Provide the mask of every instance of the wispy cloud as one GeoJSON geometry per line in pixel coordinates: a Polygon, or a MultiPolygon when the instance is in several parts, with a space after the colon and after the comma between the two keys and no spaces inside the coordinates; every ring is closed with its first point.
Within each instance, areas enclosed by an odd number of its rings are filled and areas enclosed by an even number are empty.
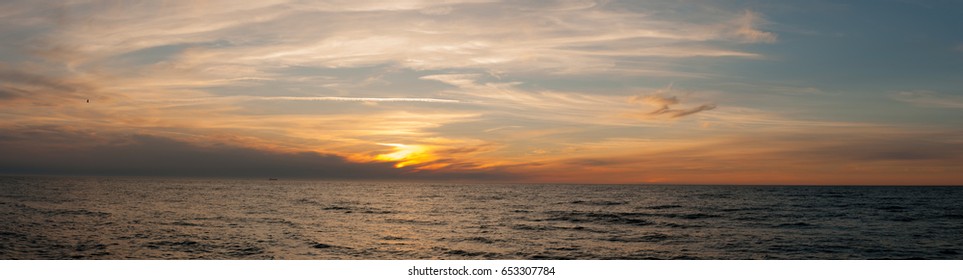
{"type": "MultiPolygon", "coordinates": [[[[523,3],[493,3],[489,1],[406,1],[386,3],[364,1],[359,3],[264,1],[243,4],[212,2],[183,2],[138,6],[121,4],[69,3],[55,7],[63,16],[56,22],[48,22],[55,32],[40,36],[33,47],[36,53],[66,61],[73,67],[91,67],[122,55],[171,46],[190,46],[170,57],[166,64],[183,70],[192,69],[226,76],[228,69],[247,69],[266,74],[273,67],[288,65],[311,65],[329,67],[354,67],[389,64],[416,69],[488,68],[503,72],[548,71],[558,73],[616,72],[632,73],[645,64],[625,66],[618,62],[634,57],[758,57],[758,54],[728,48],[710,41],[734,41],[771,42],[776,35],[755,29],[762,20],[758,13],[746,11],[742,14],[722,11],[702,10],[706,14],[690,16],[715,20],[699,23],[656,14],[634,13],[593,2],[575,5],[566,1],[535,6],[523,3]],[[735,29],[736,38],[729,38],[730,29],[735,29]],[[352,22],[366,22],[363,27],[352,22]],[[92,12],[101,15],[91,19],[92,12]]],[[[651,66],[649,72],[672,72],[651,66]]],[[[26,12],[18,17],[37,16],[26,12]]]]}
{"type": "Polygon", "coordinates": [[[653,112],[653,114],[659,115],[660,114],[667,114],[674,118],[677,118],[685,116],[690,115],[704,111],[715,109],[717,105],[711,104],[701,105],[696,107],[685,109],[673,109],[661,110],[657,113],[653,112]]]}
{"type": "Polygon", "coordinates": [[[905,92],[901,92],[893,96],[894,99],[903,102],[923,107],[948,108],[963,109],[963,96],[943,94],[931,91],[907,91],[905,92]]]}
{"type": "Polygon", "coordinates": [[[371,102],[416,102],[439,103],[459,103],[462,101],[450,99],[426,98],[395,98],[363,97],[300,97],[284,96],[282,97],[252,97],[252,99],[263,100],[277,100],[300,101],[338,101],[371,102]]]}
{"type": "Polygon", "coordinates": [[[427,80],[432,80],[437,81],[455,86],[461,88],[472,88],[477,86],[475,81],[481,76],[478,74],[440,74],[436,75],[421,76],[420,79],[427,80]]]}
{"type": "Polygon", "coordinates": [[[678,118],[717,108],[715,104],[705,104],[694,107],[682,109],[671,108],[681,102],[677,96],[671,95],[675,92],[671,83],[670,85],[664,88],[655,90],[651,92],[629,97],[629,103],[641,103],[657,109],[645,114],[647,116],[656,116],[665,115],[671,118],[678,118]]]}
{"type": "Polygon", "coordinates": [[[777,35],[771,32],[764,31],[759,29],[758,25],[765,22],[761,16],[757,13],[749,10],[745,10],[740,18],[735,21],[737,27],[735,29],[734,34],[746,42],[753,43],[775,43],[777,40],[777,35]]]}
{"type": "Polygon", "coordinates": [[[963,172],[963,167],[955,163],[963,158],[963,139],[959,133],[902,127],[828,127],[823,129],[790,132],[764,129],[755,131],[749,136],[736,132],[702,136],[697,139],[611,139],[586,146],[589,150],[550,161],[545,165],[527,167],[529,174],[537,174],[546,180],[567,181],[593,174],[596,178],[608,178],[613,182],[659,182],[710,183],[720,180],[738,183],[801,184],[950,184],[963,178],[959,175],[946,176],[949,171],[963,172]],[[566,170],[565,174],[550,173],[559,169],[566,170]]]}
{"type": "Polygon", "coordinates": [[[640,95],[638,96],[634,96],[630,98],[630,101],[637,102],[645,104],[662,108],[666,108],[671,105],[679,104],[679,100],[677,97],[673,96],[668,97],[660,95],[640,95]]]}

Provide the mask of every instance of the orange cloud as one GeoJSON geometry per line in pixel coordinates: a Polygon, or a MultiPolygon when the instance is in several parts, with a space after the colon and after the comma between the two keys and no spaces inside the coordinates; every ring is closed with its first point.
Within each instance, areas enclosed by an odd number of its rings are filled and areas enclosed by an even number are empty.
{"type": "Polygon", "coordinates": [[[419,145],[393,144],[378,144],[380,145],[393,147],[393,151],[389,153],[379,154],[373,158],[378,161],[396,162],[395,167],[400,168],[432,161],[435,158],[429,152],[425,146],[419,145]]]}

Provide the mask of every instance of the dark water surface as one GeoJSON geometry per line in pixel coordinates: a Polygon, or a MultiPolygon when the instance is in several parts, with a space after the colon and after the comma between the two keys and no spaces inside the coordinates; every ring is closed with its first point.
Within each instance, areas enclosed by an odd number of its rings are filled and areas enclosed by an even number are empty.
{"type": "Polygon", "coordinates": [[[312,181],[284,181],[90,178],[0,177],[0,259],[493,259],[963,259],[963,187],[792,187],[756,186],[508,185],[380,183],[343,183],[312,181]]]}

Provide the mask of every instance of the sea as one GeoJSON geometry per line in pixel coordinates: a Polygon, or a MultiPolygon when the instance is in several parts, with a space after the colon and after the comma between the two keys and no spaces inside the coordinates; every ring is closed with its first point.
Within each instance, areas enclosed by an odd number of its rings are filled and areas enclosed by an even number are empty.
{"type": "Polygon", "coordinates": [[[755,186],[518,184],[476,184],[355,182],[296,180],[45,177],[0,176],[0,259],[324,259],[580,259],[963,259],[963,187],[883,186],[755,186]]]}

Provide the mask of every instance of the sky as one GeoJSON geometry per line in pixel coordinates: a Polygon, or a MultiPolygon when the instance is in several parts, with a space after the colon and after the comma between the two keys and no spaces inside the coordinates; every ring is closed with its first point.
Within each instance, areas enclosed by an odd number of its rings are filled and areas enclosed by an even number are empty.
{"type": "Polygon", "coordinates": [[[304,1],[12,1],[0,1],[0,174],[262,177],[430,181],[667,184],[830,184],[963,185],[963,1],[498,1],[494,0],[304,1]]]}

